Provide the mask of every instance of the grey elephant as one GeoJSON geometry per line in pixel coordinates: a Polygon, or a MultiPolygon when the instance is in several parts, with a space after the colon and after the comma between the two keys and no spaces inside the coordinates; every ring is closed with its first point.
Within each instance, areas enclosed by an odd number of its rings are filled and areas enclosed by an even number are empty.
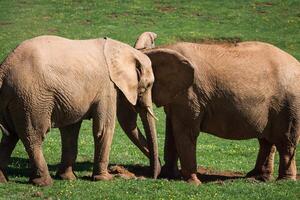
{"type": "Polygon", "coordinates": [[[296,173],[295,152],[300,133],[300,64],[296,59],[287,53],[272,45],[259,42],[245,42],[233,44],[200,44],[181,42],[162,47],[143,51],[151,59],[155,80],[152,90],[153,102],[158,106],[163,106],[166,114],[166,134],[164,152],[165,165],[162,170],[162,175],[172,178],[178,176],[178,157],[181,164],[181,173],[184,179],[189,182],[197,185],[201,183],[197,176],[196,153],[196,142],[200,131],[206,132],[222,138],[239,140],[244,139],[257,138],[260,146],[255,167],[246,176],[269,181],[273,172],[273,160],[276,146],[280,156],[279,173],[278,179],[296,179],[296,173]]]}
{"type": "Polygon", "coordinates": [[[122,127],[126,129],[127,134],[136,133],[136,125],[137,113],[139,113],[143,123],[147,138],[145,151],[150,158],[150,163],[153,177],[156,178],[160,170],[160,166],[158,158],[155,123],[153,116],[151,93],[154,78],[149,58],[128,45],[114,40],[105,38],[85,40],[71,40],[54,36],[40,36],[23,42],[9,54],[0,67],[0,126],[4,133],[0,145],[0,182],[7,182],[7,177],[4,171],[16,143],[20,139],[24,145],[29,157],[33,172],[30,176],[30,182],[40,186],[50,185],[52,181],[42,151],[42,143],[50,127],[59,127],[62,137],[62,163],[58,172],[62,178],[70,179],[74,177],[72,166],[75,162],[77,151],[77,139],[82,119],[92,119],[95,148],[93,173],[92,178],[96,180],[108,180],[112,178],[107,170],[110,148],[114,131],[116,114],[117,114],[122,127]]]}

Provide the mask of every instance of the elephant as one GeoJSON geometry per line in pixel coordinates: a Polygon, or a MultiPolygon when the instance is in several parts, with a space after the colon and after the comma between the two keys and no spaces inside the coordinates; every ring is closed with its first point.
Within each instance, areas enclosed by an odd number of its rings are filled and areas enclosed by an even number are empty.
{"type": "Polygon", "coordinates": [[[128,45],[109,38],[102,38],[83,40],[73,40],[56,36],[40,36],[25,41],[15,48],[0,65],[0,122],[3,133],[0,145],[0,182],[7,182],[7,176],[5,171],[12,152],[20,138],[29,156],[32,171],[29,182],[39,186],[51,185],[53,181],[49,173],[42,151],[42,142],[52,126],[60,129],[62,140],[62,161],[58,174],[65,179],[70,179],[74,178],[72,167],[75,161],[77,153],[77,139],[82,120],[87,119],[93,119],[94,153],[94,162],[92,180],[108,180],[112,178],[107,169],[109,160],[109,154],[115,126],[115,120],[117,116],[121,125],[129,134],[136,133],[136,123],[137,115],[140,115],[148,141],[142,140],[147,146],[144,151],[150,159],[151,173],[155,179],[160,172],[160,163],[158,157],[158,149],[152,103],[151,94],[154,78],[150,60],[146,55],[128,45]]]}
{"type": "Polygon", "coordinates": [[[136,41],[134,45],[134,49],[135,48],[139,50],[153,48],[155,47],[155,42],[154,44],[156,37],[157,39],[157,34],[153,32],[145,32],[141,34],[136,41]]]}
{"type": "Polygon", "coordinates": [[[208,133],[222,138],[236,140],[257,138],[259,142],[259,151],[254,169],[249,172],[247,176],[267,181],[272,177],[273,169],[273,160],[276,149],[278,150],[280,159],[278,179],[288,179],[295,180],[297,171],[295,160],[296,147],[299,140],[300,130],[300,63],[291,55],[268,43],[250,41],[237,43],[222,43],[216,44],[180,42],[142,51],[151,59],[155,81],[152,88],[152,101],[159,107],[163,106],[166,116],[166,130],[164,152],[164,165],[161,173],[163,177],[172,178],[179,176],[178,163],[178,158],[181,165],[181,174],[184,180],[195,185],[202,184],[197,175],[196,152],[197,137],[200,131],[208,133]]]}

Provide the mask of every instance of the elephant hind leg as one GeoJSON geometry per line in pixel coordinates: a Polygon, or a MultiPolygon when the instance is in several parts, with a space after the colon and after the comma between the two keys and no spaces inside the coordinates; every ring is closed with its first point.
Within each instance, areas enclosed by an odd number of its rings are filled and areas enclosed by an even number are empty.
{"type": "Polygon", "coordinates": [[[29,181],[29,182],[39,186],[47,186],[52,184],[52,180],[48,170],[47,164],[44,158],[42,150],[42,143],[43,139],[42,135],[39,131],[33,130],[29,130],[31,131],[26,131],[25,136],[21,137],[20,138],[24,145],[29,157],[31,165],[32,171],[29,181]]]}
{"type": "Polygon", "coordinates": [[[3,133],[0,145],[0,183],[4,183],[8,181],[8,179],[6,174],[4,171],[7,166],[12,153],[19,139],[17,135],[10,133],[12,134],[8,136],[4,134],[3,133]]]}
{"type": "Polygon", "coordinates": [[[300,133],[299,124],[298,126],[294,120],[289,123],[288,130],[284,135],[283,133],[283,138],[281,138],[279,143],[276,143],[276,147],[279,153],[279,159],[280,157],[279,166],[279,174],[278,179],[287,179],[296,180],[297,172],[295,157],[296,149],[297,144],[299,139],[300,133]]]}
{"type": "Polygon", "coordinates": [[[276,147],[265,139],[258,139],[259,141],[259,152],[257,157],[256,164],[254,169],[247,173],[246,177],[249,177],[257,179],[263,181],[267,181],[271,179],[272,179],[273,170],[274,164],[274,156],[276,151],[276,147]]]}
{"type": "Polygon", "coordinates": [[[60,128],[61,136],[62,147],[61,152],[61,162],[57,172],[56,176],[64,180],[73,180],[77,179],[73,171],[73,166],[76,160],[77,155],[78,151],[78,137],[82,121],[78,122],[78,123],[70,125],[66,127],[60,128]]]}
{"type": "Polygon", "coordinates": [[[290,146],[287,144],[282,143],[284,144],[279,144],[276,146],[278,150],[280,159],[279,168],[279,174],[278,179],[287,179],[296,180],[297,171],[296,166],[295,158],[296,146],[290,146]]]}
{"type": "Polygon", "coordinates": [[[42,143],[48,130],[50,126],[47,113],[41,113],[37,116],[30,113],[26,115],[24,109],[19,107],[15,107],[15,111],[12,116],[12,120],[17,133],[25,148],[28,155],[31,166],[32,172],[29,179],[29,182],[39,186],[47,186],[52,184],[52,179],[49,173],[47,164],[44,158],[42,150],[42,143]]]}

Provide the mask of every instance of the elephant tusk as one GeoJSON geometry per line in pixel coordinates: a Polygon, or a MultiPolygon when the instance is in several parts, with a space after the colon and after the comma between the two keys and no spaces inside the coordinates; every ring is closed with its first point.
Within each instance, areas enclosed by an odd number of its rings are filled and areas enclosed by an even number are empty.
{"type": "Polygon", "coordinates": [[[159,121],[158,118],[156,118],[154,114],[150,108],[151,107],[147,107],[147,110],[152,117],[157,121],[159,121]]]}
{"type": "Polygon", "coordinates": [[[0,123],[0,128],[5,135],[9,136],[10,135],[8,130],[1,124],[0,123]]]}

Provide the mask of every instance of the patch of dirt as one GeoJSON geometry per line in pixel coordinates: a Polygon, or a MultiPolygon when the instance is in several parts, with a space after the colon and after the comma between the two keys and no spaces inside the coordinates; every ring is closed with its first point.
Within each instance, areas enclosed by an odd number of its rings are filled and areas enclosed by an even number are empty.
{"type": "Polygon", "coordinates": [[[47,33],[51,34],[59,32],[58,31],[58,29],[56,28],[49,28],[47,31],[47,33]]]}
{"type": "Polygon", "coordinates": [[[43,16],[42,18],[45,20],[47,20],[51,19],[51,16],[43,16]]]}
{"type": "Polygon", "coordinates": [[[258,6],[273,6],[273,3],[271,2],[255,2],[255,5],[258,6]]]}
{"type": "Polygon", "coordinates": [[[129,16],[129,13],[125,12],[123,13],[113,13],[109,14],[109,18],[117,19],[121,17],[124,17],[129,16]]]}
{"type": "Polygon", "coordinates": [[[132,166],[130,171],[123,166],[118,165],[114,165],[109,167],[109,172],[115,176],[116,177],[120,177],[126,179],[145,179],[145,175],[146,177],[148,173],[148,171],[145,167],[133,166],[132,166]],[[131,171],[133,172],[130,172],[131,171]]]}
{"type": "Polygon", "coordinates": [[[223,181],[228,180],[230,180],[244,178],[245,174],[241,173],[242,172],[224,171],[216,171],[206,168],[202,167],[198,167],[197,171],[197,175],[200,180],[205,183],[208,182],[216,182],[220,184],[223,184],[223,181]]]}
{"type": "Polygon", "coordinates": [[[10,22],[0,21],[0,26],[5,26],[13,24],[14,23],[10,22]]]}
{"type": "Polygon", "coordinates": [[[155,8],[159,11],[163,13],[170,13],[176,11],[177,8],[168,4],[166,4],[166,5],[161,2],[162,1],[157,0],[155,2],[154,0],[155,6],[155,8]]]}
{"type": "Polygon", "coordinates": [[[28,2],[24,0],[22,0],[17,2],[20,4],[27,4],[28,2]]]}
{"type": "Polygon", "coordinates": [[[199,166],[197,170],[198,173],[205,175],[217,175],[221,176],[234,177],[240,177],[245,176],[245,174],[240,172],[226,171],[218,171],[212,170],[208,168],[206,168],[199,166]]]}
{"type": "Polygon", "coordinates": [[[157,9],[161,12],[166,13],[170,13],[176,11],[176,8],[171,6],[157,6],[157,9]]]}
{"type": "Polygon", "coordinates": [[[88,25],[92,24],[92,20],[88,19],[84,19],[86,20],[83,20],[79,23],[83,25],[88,25]]]}
{"type": "Polygon", "coordinates": [[[267,10],[265,10],[265,8],[273,6],[273,3],[271,2],[256,2],[254,3],[256,7],[256,12],[260,14],[268,14],[267,10]]]}
{"type": "Polygon", "coordinates": [[[262,14],[267,14],[269,12],[262,10],[258,10],[257,13],[262,14]]]}

